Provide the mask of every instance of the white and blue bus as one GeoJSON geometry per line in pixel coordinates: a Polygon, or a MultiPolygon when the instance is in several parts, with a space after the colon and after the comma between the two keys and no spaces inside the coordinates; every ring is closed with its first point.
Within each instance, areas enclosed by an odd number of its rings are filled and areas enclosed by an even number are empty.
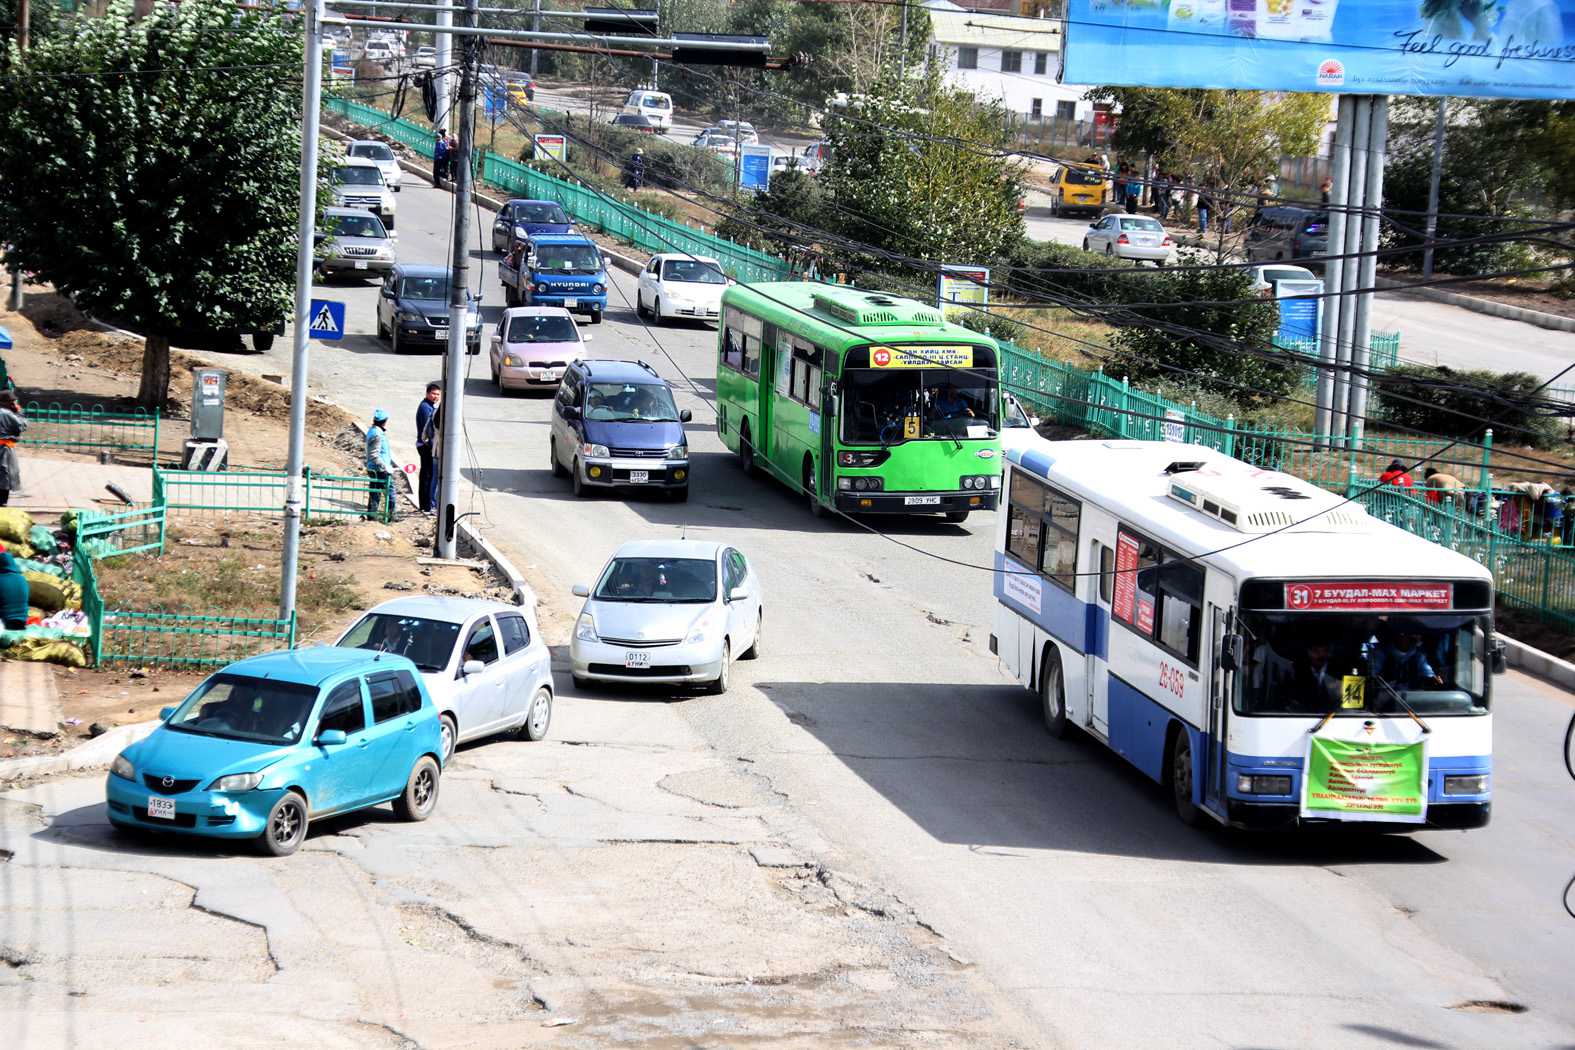
{"type": "Polygon", "coordinates": [[[1286,474],[1261,470],[1205,447],[1172,442],[1090,441],[1043,442],[1010,451],[996,540],[992,650],[1021,683],[1040,697],[1047,727],[1058,736],[1075,726],[1108,746],[1172,792],[1178,814],[1190,824],[1207,816],[1234,827],[1272,827],[1352,820],[1462,828],[1486,825],[1491,809],[1491,675],[1504,661],[1494,637],[1492,576],[1481,564],[1368,516],[1361,507],[1286,474]]]}

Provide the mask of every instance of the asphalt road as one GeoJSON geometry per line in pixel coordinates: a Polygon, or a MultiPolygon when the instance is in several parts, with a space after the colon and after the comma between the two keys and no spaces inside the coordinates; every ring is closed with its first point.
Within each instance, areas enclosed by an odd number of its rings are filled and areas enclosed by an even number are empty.
{"type": "MultiPolygon", "coordinates": [[[[621,541],[666,536],[729,539],[754,558],[765,585],[764,658],[739,665],[728,698],[684,701],[661,708],[694,747],[765,778],[793,815],[794,834],[819,860],[899,899],[999,996],[992,1020],[968,1031],[1009,1031],[1030,1045],[1082,1047],[1575,1047],[1575,925],[1560,907],[1560,892],[1575,867],[1571,785],[1559,764],[1561,731],[1575,700],[1517,673],[1497,680],[1496,812],[1491,827],[1472,833],[1262,838],[1184,828],[1160,791],[1106,750],[1080,738],[1059,743],[1044,735],[1034,701],[1001,675],[986,649],[992,602],[987,571],[993,515],[976,515],[962,527],[926,522],[882,522],[886,537],[814,518],[781,486],[744,478],[713,432],[714,332],[706,327],[645,329],[627,307],[633,279],[615,272],[613,302],[591,348],[595,355],[645,359],[676,384],[680,406],[693,409],[694,491],[688,504],[606,497],[579,501],[546,468],[547,398],[498,396],[476,358],[466,388],[466,509],[541,587],[549,613],[572,614],[569,585],[590,579],[621,541]]],[[[397,450],[410,448],[412,415],[424,383],[441,371],[437,355],[394,358],[372,336],[373,283],[320,290],[349,302],[352,337],[337,347],[313,346],[312,389],[362,414],[388,407],[397,450]]],[[[406,261],[443,261],[451,197],[412,179],[400,197],[400,253],[406,261]]],[[[616,721],[622,746],[638,754],[649,708],[628,696],[577,697],[565,678],[565,709],[616,721]]],[[[288,339],[266,356],[233,358],[235,368],[288,373],[288,339]]],[[[489,252],[477,252],[488,304],[501,304],[489,252]]]]}

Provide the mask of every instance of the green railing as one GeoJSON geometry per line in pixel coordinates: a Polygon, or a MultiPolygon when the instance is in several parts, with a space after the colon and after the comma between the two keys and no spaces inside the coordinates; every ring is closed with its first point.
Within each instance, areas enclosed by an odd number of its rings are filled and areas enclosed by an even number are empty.
{"type": "Polygon", "coordinates": [[[77,512],[76,547],[87,551],[95,559],[151,551],[163,554],[167,509],[164,504],[156,500],[152,505],[112,514],[86,510],[77,512]]]}
{"type": "MultiPolygon", "coordinates": [[[[237,512],[281,517],[289,482],[284,471],[232,471],[206,472],[155,469],[153,502],[166,507],[170,513],[218,515],[237,512]]],[[[337,517],[359,517],[365,515],[374,489],[378,493],[380,521],[390,521],[392,479],[375,481],[367,476],[316,475],[308,468],[305,472],[303,516],[307,520],[337,517]]]]}
{"type": "Polygon", "coordinates": [[[130,412],[108,412],[101,406],[74,404],[64,406],[53,403],[46,405],[30,402],[23,408],[29,424],[19,443],[26,446],[99,451],[141,452],[156,455],[160,432],[160,417],[157,409],[150,414],[140,409],[130,412]]]}

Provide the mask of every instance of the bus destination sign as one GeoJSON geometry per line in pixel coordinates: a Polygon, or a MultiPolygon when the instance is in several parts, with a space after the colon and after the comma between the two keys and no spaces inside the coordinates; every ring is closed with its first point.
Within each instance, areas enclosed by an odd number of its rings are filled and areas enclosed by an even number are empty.
{"type": "Polygon", "coordinates": [[[870,352],[871,365],[875,368],[972,368],[974,364],[974,347],[966,345],[936,345],[899,348],[880,346],[872,348],[870,352]]]}
{"type": "Polygon", "coordinates": [[[1308,611],[1404,611],[1449,610],[1453,605],[1453,585],[1447,582],[1423,581],[1310,581],[1284,584],[1284,605],[1287,610],[1308,611]]]}

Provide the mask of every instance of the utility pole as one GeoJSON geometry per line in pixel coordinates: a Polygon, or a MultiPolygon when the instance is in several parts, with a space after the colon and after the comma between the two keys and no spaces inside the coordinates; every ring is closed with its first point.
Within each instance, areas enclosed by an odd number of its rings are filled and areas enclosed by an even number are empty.
{"type": "Polygon", "coordinates": [[[908,5],[905,1],[901,5],[900,54],[900,67],[902,80],[906,82],[908,54],[908,5]]]}
{"type": "Polygon", "coordinates": [[[298,574],[299,538],[304,499],[304,437],[308,391],[310,319],[309,314],[315,244],[314,239],[322,62],[321,28],[324,15],[324,0],[308,0],[305,10],[304,82],[299,200],[297,262],[286,488],[281,582],[280,619],[290,619],[295,611],[298,574]]]}
{"type": "Polygon", "coordinates": [[[1445,143],[1448,97],[1442,95],[1438,100],[1434,139],[1422,267],[1423,280],[1433,278],[1434,262],[1434,243],[1437,226],[1441,177],[1445,143]]]}
{"type": "MultiPolygon", "coordinates": [[[[454,175],[454,210],[448,343],[444,372],[444,395],[439,497],[435,547],[438,557],[454,559],[463,439],[463,407],[469,313],[468,275],[471,198],[471,160],[480,39],[472,35],[461,42],[463,57],[456,119],[459,123],[457,160],[454,175]]],[[[474,30],[479,24],[479,0],[465,0],[463,25],[474,30]]]]}
{"type": "MultiPolygon", "coordinates": [[[[30,42],[30,0],[19,0],[17,12],[17,44],[20,52],[26,52],[30,42]]],[[[13,263],[9,266],[11,283],[8,306],[11,311],[20,312],[24,304],[23,282],[20,267],[13,263]]]]}
{"type": "MultiPolygon", "coordinates": [[[[534,0],[532,24],[532,31],[537,33],[541,32],[541,0],[534,0]]],[[[539,49],[532,47],[530,57],[530,73],[533,80],[535,79],[538,71],[539,49]]]]}
{"type": "Polygon", "coordinates": [[[452,27],[452,10],[446,8],[439,10],[436,17],[435,48],[435,69],[434,83],[436,103],[434,124],[440,129],[448,126],[453,112],[450,103],[452,95],[450,88],[452,81],[448,68],[452,62],[452,52],[453,35],[442,30],[452,27]]]}

